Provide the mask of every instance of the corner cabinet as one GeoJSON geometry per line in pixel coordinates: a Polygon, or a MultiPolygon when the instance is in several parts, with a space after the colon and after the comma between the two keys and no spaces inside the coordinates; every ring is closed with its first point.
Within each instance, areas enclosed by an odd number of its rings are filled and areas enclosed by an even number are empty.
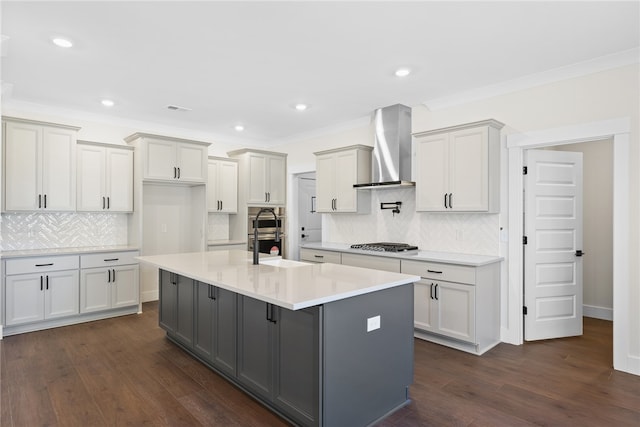
{"type": "Polygon", "coordinates": [[[229,159],[209,157],[208,162],[207,208],[208,212],[213,213],[237,213],[238,207],[238,161],[234,159],[229,159]]]}
{"type": "Polygon", "coordinates": [[[494,120],[487,120],[458,126],[413,134],[415,151],[414,176],[416,183],[416,210],[428,212],[485,212],[494,213],[499,212],[500,178],[500,129],[505,125],[494,120]]]}
{"type": "Polygon", "coordinates": [[[140,148],[139,154],[142,158],[142,179],[150,181],[160,181],[190,184],[205,184],[207,180],[208,143],[140,133],[136,133],[125,138],[126,142],[140,148]]]}
{"type": "Polygon", "coordinates": [[[76,211],[76,135],[79,128],[48,123],[5,117],[3,121],[3,171],[4,175],[3,210],[8,211],[76,211]]]}
{"type": "Polygon", "coordinates": [[[133,212],[133,148],[125,146],[119,146],[93,143],[85,141],[78,141],[77,150],[77,210],[95,212],[133,212]]]}
{"type": "Polygon", "coordinates": [[[313,153],[316,157],[317,212],[324,213],[338,213],[342,212],[361,213],[370,213],[370,191],[357,191],[352,185],[371,181],[371,158],[372,146],[356,145],[343,148],[313,153]]]}
{"type": "Polygon", "coordinates": [[[266,206],[284,206],[286,203],[286,182],[287,164],[286,166],[287,155],[283,153],[279,153],[263,151],[242,149],[227,153],[230,157],[238,159],[239,165],[239,178],[243,202],[251,205],[266,206]]]}

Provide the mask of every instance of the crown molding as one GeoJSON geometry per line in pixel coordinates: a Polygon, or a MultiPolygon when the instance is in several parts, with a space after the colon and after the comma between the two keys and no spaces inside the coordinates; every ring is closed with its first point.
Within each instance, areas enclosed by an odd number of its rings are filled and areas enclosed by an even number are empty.
{"type": "Polygon", "coordinates": [[[525,76],[499,83],[461,92],[448,96],[426,100],[422,103],[431,111],[444,109],[476,101],[490,98],[568,79],[574,78],[607,70],[640,63],[640,48],[635,48],[605,56],[546,71],[525,76]]]}

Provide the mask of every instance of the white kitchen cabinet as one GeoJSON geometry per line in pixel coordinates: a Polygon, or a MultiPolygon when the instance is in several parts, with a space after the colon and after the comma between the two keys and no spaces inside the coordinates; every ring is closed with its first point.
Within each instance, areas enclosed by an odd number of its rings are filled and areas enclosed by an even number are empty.
{"type": "Polygon", "coordinates": [[[221,213],[237,213],[238,207],[238,162],[234,159],[226,159],[213,157],[209,157],[208,164],[207,206],[208,212],[221,213]]]}
{"type": "Polygon", "coordinates": [[[43,258],[30,258],[28,262],[18,262],[12,265],[12,261],[7,261],[5,284],[6,299],[5,304],[6,326],[10,326],[77,315],[79,311],[79,291],[77,261],[77,257],[43,258]],[[75,270],[57,270],[57,268],[66,268],[75,266],[75,270]]]}
{"type": "Polygon", "coordinates": [[[370,212],[370,191],[359,191],[353,188],[354,184],[365,183],[371,181],[371,158],[372,146],[355,145],[338,149],[316,152],[316,170],[317,212],[326,213],[353,212],[364,213],[370,212]]]}
{"type": "Polygon", "coordinates": [[[364,268],[400,273],[400,260],[396,259],[372,255],[368,255],[347,253],[342,253],[341,262],[343,265],[347,265],[364,268]]]}
{"type": "Polygon", "coordinates": [[[4,159],[4,186],[3,199],[5,211],[76,211],[76,135],[79,128],[61,125],[10,118],[4,118],[4,159]]]}
{"type": "Polygon", "coordinates": [[[315,249],[300,248],[300,260],[302,261],[316,263],[328,263],[341,264],[342,262],[341,257],[343,255],[339,252],[328,251],[315,249]]]}
{"type": "Polygon", "coordinates": [[[135,258],[140,253],[136,251],[128,251],[126,252],[115,252],[80,255],[80,312],[85,313],[139,305],[139,266],[135,258]]]}
{"type": "Polygon", "coordinates": [[[205,184],[207,179],[207,152],[209,143],[138,133],[126,137],[125,142],[133,144],[140,149],[139,153],[142,157],[142,180],[157,181],[166,181],[190,184],[205,184]]]}
{"type": "Polygon", "coordinates": [[[133,212],[133,149],[129,147],[121,147],[78,141],[77,152],[78,152],[77,211],[110,212],[133,212]]]}
{"type": "Polygon", "coordinates": [[[286,204],[286,175],[287,171],[286,162],[287,155],[282,153],[243,149],[234,151],[228,153],[230,157],[237,158],[239,162],[239,178],[242,197],[240,202],[251,205],[266,206],[282,206],[286,204]]]}
{"type": "Polygon", "coordinates": [[[504,125],[494,119],[452,127],[414,134],[415,157],[413,170],[416,183],[416,210],[435,212],[499,212],[500,176],[500,130],[504,125]]]}

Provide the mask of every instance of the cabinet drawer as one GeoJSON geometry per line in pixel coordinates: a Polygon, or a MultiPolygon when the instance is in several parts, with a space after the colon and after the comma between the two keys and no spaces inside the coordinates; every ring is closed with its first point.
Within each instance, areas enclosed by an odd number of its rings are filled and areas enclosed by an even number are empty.
{"type": "Polygon", "coordinates": [[[53,256],[11,259],[7,260],[5,265],[6,269],[5,274],[10,275],[56,271],[78,269],[79,265],[79,258],[76,254],[71,256],[53,256]]]}
{"type": "Polygon", "coordinates": [[[341,264],[341,253],[337,252],[326,251],[301,248],[300,253],[300,257],[302,261],[306,261],[318,263],[328,263],[341,264]]]}
{"type": "Polygon", "coordinates": [[[400,260],[382,257],[380,256],[364,255],[345,253],[342,256],[342,264],[347,265],[378,270],[400,273],[400,260]]]}
{"type": "Polygon", "coordinates": [[[113,252],[82,255],[80,255],[80,262],[81,268],[88,268],[105,267],[121,265],[138,264],[138,261],[134,258],[139,255],[139,251],[126,251],[122,252],[113,252]]]}
{"type": "Polygon", "coordinates": [[[424,278],[438,280],[470,284],[474,285],[476,281],[475,267],[428,262],[406,260],[402,260],[401,269],[402,273],[418,275],[424,278]]]}

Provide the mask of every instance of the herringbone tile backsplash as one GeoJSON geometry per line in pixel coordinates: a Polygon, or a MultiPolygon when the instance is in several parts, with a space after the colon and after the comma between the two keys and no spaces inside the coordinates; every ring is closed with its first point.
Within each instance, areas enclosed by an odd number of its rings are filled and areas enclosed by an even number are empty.
{"type": "Polygon", "coordinates": [[[416,245],[422,250],[465,253],[487,255],[499,255],[499,214],[461,213],[419,213],[415,211],[415,190],[410,188],[397,189],[377,190],[372,192],[371,213],[366,215],[352,214],[325,214],[323,224],[323,240],[338,243],[359,243],[383,241],[408,243],[416,245]],[[402,202],[400,214],[393,214],[391,210],[380,210],[380,202],[402,202]]]}
{"type": "Polygon", "coordinates": [[[0,216],[0,250],[6,251],[11,250],[42,249],[51,248],[126,245],[128,241],[127,214],[77,213],[7,213],[0,216]]]}

